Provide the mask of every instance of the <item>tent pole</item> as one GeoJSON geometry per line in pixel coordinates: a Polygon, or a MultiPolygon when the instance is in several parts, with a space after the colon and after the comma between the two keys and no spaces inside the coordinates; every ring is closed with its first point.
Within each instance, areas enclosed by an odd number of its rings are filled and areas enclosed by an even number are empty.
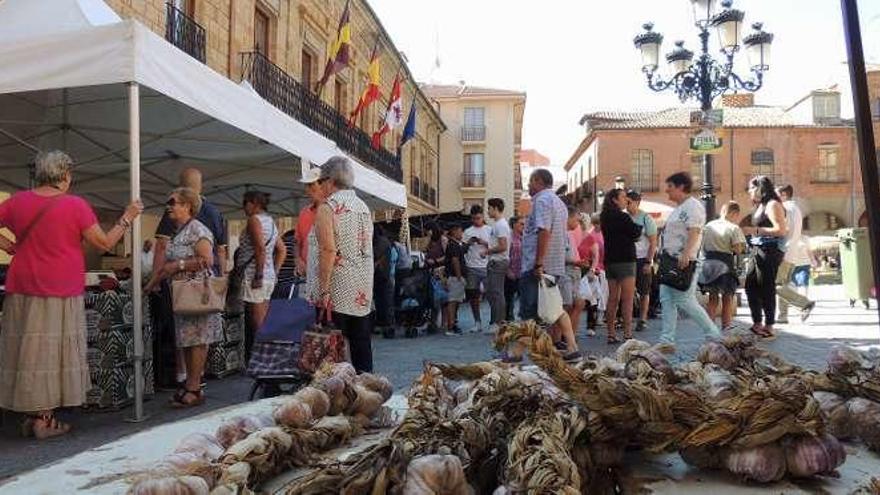
{"type": "MultiPolygon", "coordinates": [[[[135,414],[131,421],[140,422],[145,419],[143,410],[144,388],[143,357],[144,352],[143,329],[142,263],[141,216],[133,222],[131,237],[133,325],[134,353],[135,414]]],[[[129,110],[129,133],[130,143],[129,147],[130,163],[130,193],[132,201],[140,199],[140,122],[139,86],[135,81],[128,84],[129,110]]]]}

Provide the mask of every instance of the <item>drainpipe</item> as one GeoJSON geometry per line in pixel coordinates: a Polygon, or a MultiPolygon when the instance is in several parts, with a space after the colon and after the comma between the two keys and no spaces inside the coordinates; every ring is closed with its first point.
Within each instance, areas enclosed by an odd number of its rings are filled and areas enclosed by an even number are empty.
{"type": "Polygon", "coordinates": [[[730,171],[730,191],[731,201],[736,201],[735,195],[734,162],[734,128],[730,128],[730,145],[729,143],[730,151],[729,153],[730,157],[730,163],[729,167],[730,171]]]}

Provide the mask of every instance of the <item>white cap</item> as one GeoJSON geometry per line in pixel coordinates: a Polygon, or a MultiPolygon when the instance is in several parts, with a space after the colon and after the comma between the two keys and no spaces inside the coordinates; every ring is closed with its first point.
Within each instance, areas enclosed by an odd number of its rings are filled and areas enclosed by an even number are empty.
{"type": "Polygon", "coordinates": [[[304,171],[302,177],[298,182],[305,184],[309,184],[317,182],[320,178],[321,169],[316,167],[314,168],[309,168],[308,170],[304,171]]]}

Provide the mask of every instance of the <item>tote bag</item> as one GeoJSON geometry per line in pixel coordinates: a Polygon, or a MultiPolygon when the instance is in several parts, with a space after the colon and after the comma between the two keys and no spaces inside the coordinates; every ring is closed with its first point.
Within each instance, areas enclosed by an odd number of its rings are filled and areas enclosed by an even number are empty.
{"type": "Polygon", "coordinates": [[[554,277],[544,274],[541,280],[539,280],[538,295],[538,315],[541,320],[548,324],[553,324],[561,317],[564,312],[562,296],[554,277]]]}

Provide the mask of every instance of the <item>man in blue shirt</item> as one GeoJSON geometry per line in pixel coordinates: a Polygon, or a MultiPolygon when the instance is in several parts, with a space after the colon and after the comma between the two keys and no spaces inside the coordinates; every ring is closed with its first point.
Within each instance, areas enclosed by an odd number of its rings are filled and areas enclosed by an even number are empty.
{"type": "MultiPolygon", "coordinates": [[[[532,202],[531,211],[527,219],[522,244],[522,276],[520,280],[520,314],[523,319],[537,319],[538,309],[538,292],[539,282],[545,274],[558,280],[565,275],[565,268],[568,212],[566,206],[553,192],[553,176],[547,169],[537,169],[531,175],[528,186],[532,202]]],[[[564,311],[557,322],[544,322],[553,325],[566,340],[566,359],[574,359],[580,355],[570,319],[564,311]]]]}

